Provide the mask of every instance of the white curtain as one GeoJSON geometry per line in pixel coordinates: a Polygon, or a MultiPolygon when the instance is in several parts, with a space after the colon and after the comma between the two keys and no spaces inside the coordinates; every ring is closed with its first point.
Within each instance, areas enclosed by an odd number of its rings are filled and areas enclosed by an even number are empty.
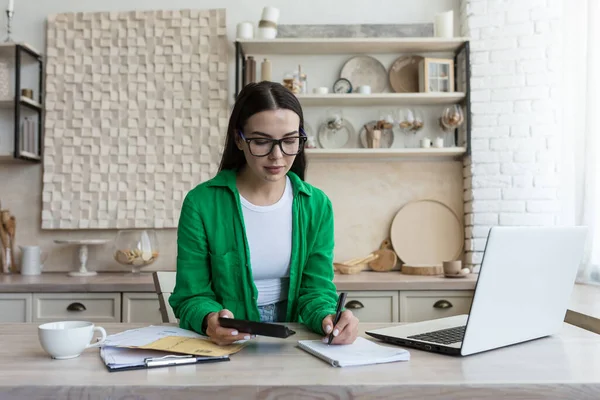
{"type": "Polygon", "coordinates": [[[560,223],[568,225],[586,225],[589,230],[585,256],[578,275],[578,282],[600,283],[600,137],[600,42],[600,0],[565,0],[563,4],[562,67],[562,132],[559,150],[562,154],[559,195],[561,200],[560,223]]]}

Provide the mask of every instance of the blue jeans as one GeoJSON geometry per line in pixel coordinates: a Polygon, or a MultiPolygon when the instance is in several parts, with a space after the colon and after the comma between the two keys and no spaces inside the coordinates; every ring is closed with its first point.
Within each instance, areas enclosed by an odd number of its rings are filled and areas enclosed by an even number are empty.
{"type": "Polygon", "coordinates": [[[277,322],[285,322],[287,309],[287,301],[283,300],[276,303],[260,306],[258,308],[261,322],[266,322],[270,323],[277,322]]]}

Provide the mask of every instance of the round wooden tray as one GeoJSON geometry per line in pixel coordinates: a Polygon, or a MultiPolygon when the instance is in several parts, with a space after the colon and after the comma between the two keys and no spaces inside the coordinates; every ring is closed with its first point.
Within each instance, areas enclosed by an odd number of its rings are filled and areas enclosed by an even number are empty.
{"type": "Polygon", "coordinates": [[[456,214],[447,206],[439,201],[426,199],[411,202],[403,206],[397,213],[392,222],[390,236],[393,247],[401,261],[405,264],[416,266],[431,266],[442,265],[444,261],[456,260],[461,254],[464,244],[464,232],[461,222],[456,214]]]}

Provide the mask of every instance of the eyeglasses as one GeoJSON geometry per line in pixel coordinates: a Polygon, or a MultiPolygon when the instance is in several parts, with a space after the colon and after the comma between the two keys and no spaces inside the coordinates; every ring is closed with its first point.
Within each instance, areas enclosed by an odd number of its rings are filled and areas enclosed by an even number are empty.
{"type": "Polygon", "coordinates": [[[269,155],[273,150],[276,144],[277,146],[278,144],[283,154],[290,156],[297,155],[302,152],[305,143],[307,139],[306,135],[303,129],[301,127],[300,132],[301,136],[290,136],[279,139],[275,139],[259,137],[255,138],[246,138],[240,129],[238,131],[239,135],[248,145],[251,155],[258,157],[263,157],[269,155]]]}

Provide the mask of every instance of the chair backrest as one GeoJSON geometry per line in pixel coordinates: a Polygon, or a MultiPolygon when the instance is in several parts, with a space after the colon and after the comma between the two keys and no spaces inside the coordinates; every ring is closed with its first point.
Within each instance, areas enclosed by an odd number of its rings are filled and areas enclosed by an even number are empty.
{"type": "Polygon", "coordinates": [[[154,285],[158,296],[160,310],[162,318],[162,322],[167,323],[179,323],[168,301],[169,298],[175,286],[176,280],[176,271],[155,271],[153,274],[154,285]]]}

